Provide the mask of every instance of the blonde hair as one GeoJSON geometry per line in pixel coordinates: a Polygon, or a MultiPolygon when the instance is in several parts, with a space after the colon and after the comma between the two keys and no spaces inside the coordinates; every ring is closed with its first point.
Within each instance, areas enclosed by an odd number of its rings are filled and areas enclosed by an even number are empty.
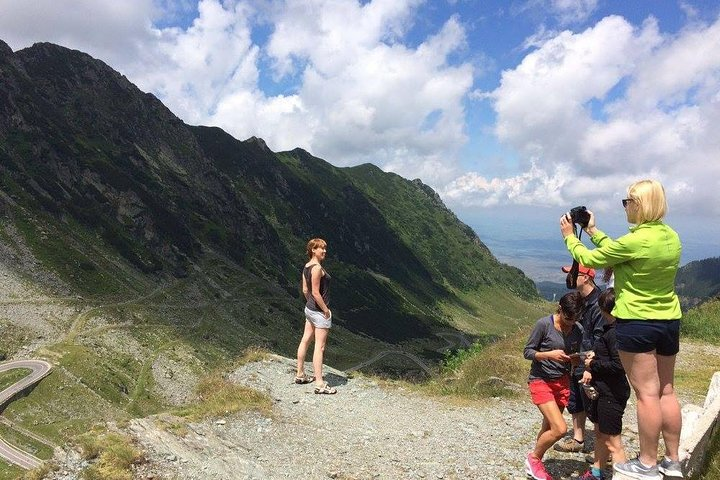
{"type": "Polygon", "coordinates": [[[634,183],[628,187],[628,198],[632,200],[635,204],[637,224],[661,220],[665,215],[667,211],[667,203],[664,189],[661,183],[655,180],[646,179],[634,183]]]}
{"type": "Polygon", "coordinates": [[[306,251],[309,260],[313,257],[313,249],[320,247],[327,247],[327,242],[320,238],[314,238],[309,240],[307,244],[306,251]]]}

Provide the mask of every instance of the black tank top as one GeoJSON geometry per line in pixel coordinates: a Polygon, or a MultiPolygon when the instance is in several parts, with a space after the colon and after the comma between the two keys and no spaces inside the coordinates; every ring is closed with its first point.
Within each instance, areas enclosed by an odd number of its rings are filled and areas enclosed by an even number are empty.
{"type": "MultiPolygon", "coordinates": [[[[319,264],[312,264],[304,268],[302,273],[305,279],[307,287],[310,293],[307,300],[306,305],[307,308],[314,311],[321,311],[318,307],[312,293],[311,271],[314,266],[319,266],[319,264]]],[[[329,289],[330,275],[325,270],[320,267],[324,273],[320,278],[319,290],[325,304],[325,305],[329,307],[329,289]]]]}

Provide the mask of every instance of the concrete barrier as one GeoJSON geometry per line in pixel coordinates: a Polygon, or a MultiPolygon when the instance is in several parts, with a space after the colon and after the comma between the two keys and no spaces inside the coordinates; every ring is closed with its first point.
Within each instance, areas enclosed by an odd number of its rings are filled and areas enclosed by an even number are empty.
{"type": "Polygon", "coordinates": [[[680,457],[687,477],[700,473],[704,463],[710,441],[718,425],[718,417],[720,413],[720,372],[716,372],[712,377],[703,407],[701,408],[690,405],[683,408],[683,431],[680,442],[680,457]]]}

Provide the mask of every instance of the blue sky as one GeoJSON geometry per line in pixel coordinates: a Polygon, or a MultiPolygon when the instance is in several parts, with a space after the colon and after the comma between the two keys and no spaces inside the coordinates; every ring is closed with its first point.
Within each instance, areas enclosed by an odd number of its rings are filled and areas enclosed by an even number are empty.
{"type": "Polygon", "coordinates": [[[340,167],[370,162],[408,178],[420,178],[438,191],[448,206],[485,239],[497,256],[526,270],[534,279],[553,276],[550,266],[538,267],[550,257],[564,254],[557,230],[559,213],[583,203],[596,212],[600,226],[619,236],[627,228],[618,203],[630,182],[647,177],[660,179],[666,187],[671,213],[667,220],[678,229],[686,245],[683,261],[719,255],[720,187],[720,3],[707,1],[519,0],[515,1],[413,0],[133,0],[100,3],[95,0],[38,0],[31,2],[0,1],[0,38],[16,50],[44,40],[87,52],[117,69],[143,90],[152,92],[188,124],[218,125],[240,139],[259,135],[276,151],[300,147],[340,167]],[[516,250],[534,241],[538,244],[519,255],[516,250]]]}

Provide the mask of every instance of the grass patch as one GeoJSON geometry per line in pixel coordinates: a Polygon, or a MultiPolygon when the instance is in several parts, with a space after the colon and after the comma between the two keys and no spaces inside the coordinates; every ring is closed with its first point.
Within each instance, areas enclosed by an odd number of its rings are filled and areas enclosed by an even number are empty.
{"type": "Polygon", "coordinates": [[[246,364],[256,362],[263,361],[268,359],[271,352],[267,349],[263,347],[257,346],[248,346],[243,352],[241,356],[237,360],[234,364],[234,369],[246,364]]]}
{"type": "Polygon", "coordinates": [[[174,413],[191,421],[201,420],[205,418],[222,416],[237,412],[252,410],[267,413],[271,410],[272,402],[269,396],[256,390],[230,382],[219,373],[212,373],[201,380],[196,392],[200,400],[196,403],[179,409],[174,413]]]}
{"type": "Polygon", "coordinates": [[[475,341],[470,347],[453,350],[447,350],[440,367],[441,372],[451,374],[460,370],[461,366],[470,358],[478,354],[489,345],[498,339],[497,337],[490,335],[486,335],[475,341]]]}
{"type": "Polygon", "coordinates": [[[167,431],[179,437],[185,437],[190,431],[188,428],[186,420],[174,415],[163,413],[165,414],[158,415],[155,420],[155,425],[162,430],[167,431]]]}
{"type": "Polygon", "coordinates": [[[14,465],[9,464],[4,460],[0,458],[0,479],[17,479],[22,478],[24,470],[14,465]]]}
{"type": "Polygon", "coordinates": [[[51,231],[53,222],[47,219],[42,223],[29,220],[22,215],[16,215],[14,219],[15,225],[35,257],[46,267],[50,268],[62,278],[73,285],[85,294],[96,295],[108,295],[121,293],[125,292],[125,286],[119,281],[117,276],[97,267],[89,256],[73,247],[67,239],[72,237],[66,231],[51,231]]]}
{"type": "Polygon", "coordinates": [[[98,422],[112,420],[118,421],[127,416],[125,412],[100,397],[74,376],[70,376],[66,370],[61,367],[57,367],[26,396],[19,398],[8,405],[3,414],[15,423],[46,438],[60,446],[77,435],[87,432],[91,425],[98,422]]]}
{"type": "Polygon", "coordinates": [[[683,317],[681,321],[681,335],[716,344],[720,342],[720,298],[716,298],[688,311],[683,317]]]}
{"type": "Polygon", "coordinates": [[[526,382],[530,364],[521,355],[530,328],[524,328],[490,343],[477,342],[472,346],[446,358],[439,376],[428,383],[427,387],[431,393],[456,396],[465,399],[475,399],[479,397],[515,396],[526,382]]]}
{"type": "Polygon", "coordinates": [[[23,480],[41,480],[45,479],[48,474],[52,471],[56,471],[60,468],[58,465],[52,462],[44,462],[40,467],[25,472],[20,478],[23,480]]]}
{"type": "Polygon", "coordinates": [[[0,373],[0,391],[1,391],[10,386],[21,380],[32,373],[31,369],[19,368],[6,371],[0,373]]]}
{"type": "Polygon", "coordinates": [[[145,461],[141,451],[134,445],[129,437],[115,433],[107,433],[101,434],[90,432],[77,438],[84,460],[97,460],[84,471],[82,477],[87,480],[133,480],[132,465],[145,461]]]}
{"type": "Polygon", "coordinates": [[[2,341],[0,345],[0,355],[4,356],[3,360],[14,355],[15,353],[33,337],[33,333],[29,328],[18,326],[6,318],[0,318],[0,337],[2,341]]]}
{"type": "Polygon", "coordinates": [[[692,480],[715,480],[720,478],[720,427],[716,426],[707,454],[705,464],[701,474],[696,475],[692,477],[692,480]]]}
{"type": "Polygon", "coordinates": [[[554,308],[550,303],[540,300],[530,302],[522,300],[507,290],[496,288],[470,292],[455,291],[455,301],[442,301],[439,306],[443,313],[454,327],[470,334],[482,336],[490,334],[495,335],[502,335],[511,333],[521,326],[532,324],[538,318],[546,314],[554,308]]]}
{"type": "Polygon", "coordinates": [[[717,349],[711,345],[692,340],[681,338],[681,345],[677,360],[675,372],[675,387],[681,396],[690,397],[693,403],[703,405],[710,381],[714,373],[720,370],[720,358],[717,354],[717,349]]]}
{"type": "Polygon", "coordinates": [[[129,394],[135,386],[135,381],[141,373],[142,365],[139,361],[126,354],[114,351],[112,355],[105,356],[85,346],[80,345],[62,344],[54,348],[61,351],[63,355],[59,363],[79,379],[85,385],[105,399],[119,406],[123,406],[129,402],[129,394]]]}
{"type": "Polygon", "coordinates": [[[137,378],[136,384],[130,396],[130,401],[126,408],[129,413],[134,416],[144,416],[149,413],[153,413],[161,411],[163,407],[159,399],[153,396],[153,388],[155,384],[152,372],[152,366],[159,353],[156,353],[148,358],[142,368],[137,378]]]}
{"type": "Polygon", "coordinates": [[[53,454],[53,449],[47,445],[36,440],[24,434],[13,429],[7,425],[0,423],[0,438],[1,438],[8,443],[42,460],[48,460],[52,458],[53,454]]]}
{"type": "Polygon", "coordinates": [[[22,480],[42,480],[52,471],[56,471],[59,467],[55,464],[51,462],[45,462],[38,468],[27,471],[21,476],[22,480]]]}

